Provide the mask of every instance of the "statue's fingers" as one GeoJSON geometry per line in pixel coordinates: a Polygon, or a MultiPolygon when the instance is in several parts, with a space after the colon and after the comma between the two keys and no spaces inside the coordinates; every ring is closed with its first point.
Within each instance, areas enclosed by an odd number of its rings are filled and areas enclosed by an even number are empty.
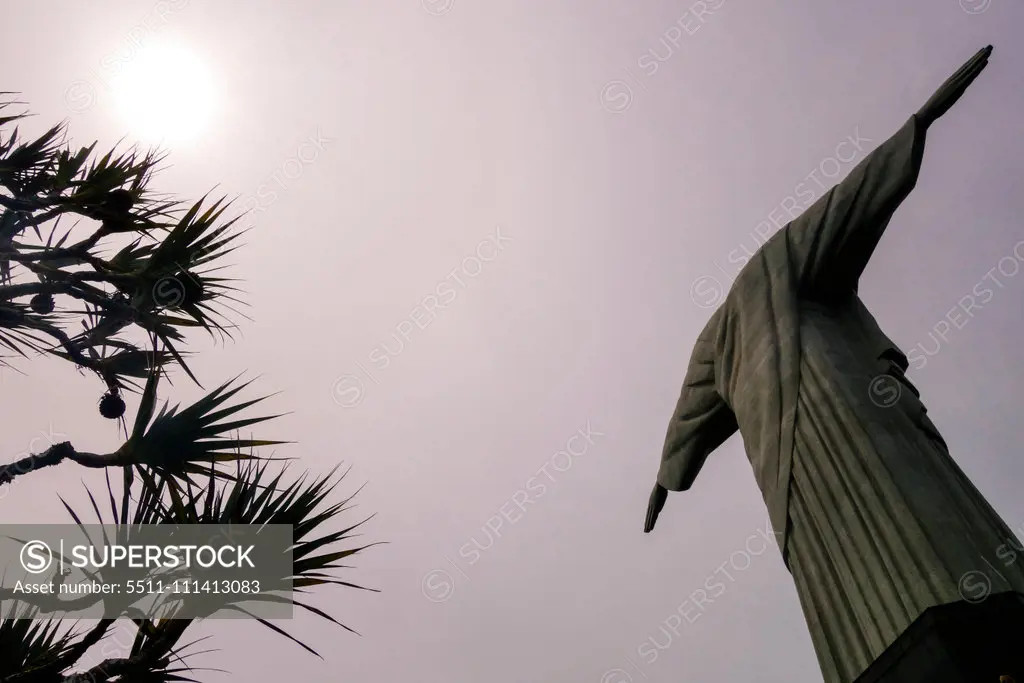
{"type": "Polygon", "coordinates": [[[982,71],[988,64],[988,59],[990,51],[981,54],[972,61],[970,72],[972,74],[972,78],[982,71]]]}
{"type": "Polygon", "coordinates": [[[953,76],[950,80],[955,81],[968,77],[972,78],[986,66],[988,58],[992,51],[991,46],[988,46],[977,53],[962,66],[953,76]]]}
{"type": "Polygon", "coordinates": [[[981,62],[986,61],[992,52],[992,45],[984,47],[980,50],[968,61],[967,65],[973,65],[981,62]]]}
{"type": "Polygon", "coordinates": [[[657,513],[654,507],[649,507],[647,513],[645,520],[645,532],[649,531],[654,527],[655,521],[657,517],[657,513]]]}
{"type": "Polygon", "coordinates": [[[983,59],[979,61],[973,61],[964,67],[950,80],[950,84],[958,86],[968,84],[974,80],[980,72],[984,69],[987,64],[987,59],[983,59]]]}
{"type": "Polygon", "coordinates": [[[982,71],[987,62],[982,62],[977,65],[975,69],[966,73],[955,79],[951,79],[947,89],[946,102],[950,106],[959,99],[982,71]]]}
{"type": "Polygon", "coordinates": [[[960,91],[964,90],[977,78],[987,65],[987,60],[978,64],[974,70],[967,74],[959,88],[960,91]]]}

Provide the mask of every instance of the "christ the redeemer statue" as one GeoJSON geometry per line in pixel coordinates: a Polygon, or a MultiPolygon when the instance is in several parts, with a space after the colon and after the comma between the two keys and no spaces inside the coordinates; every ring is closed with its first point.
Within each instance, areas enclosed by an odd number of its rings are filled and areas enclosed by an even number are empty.
{"type": "Polygon", "coordinates": [[[895,210],[916,185],[928,127],[951,107],[986,65],[992,50],[988,45],[956,72],[916,115],[806,211],[771,237],[738,275],[726,299],[698,337],[669,429],[644,529],[651,531],[670,491],[689,490],[708,455],[738,430],[779,539],[782,557],[793,578],[826,683],[851,683],[928,607],[961,600],[959,583],[965,574],[996,565],[991,592],[1024,591],[1024,562],[1007,566],[994,553],[1014,535],[954,461],[914,387],[906,380],[907,358],[883,332],[857,295],[858,280],[895,210]],[[898,391],[878,393],[880,377],[898,391]]]}

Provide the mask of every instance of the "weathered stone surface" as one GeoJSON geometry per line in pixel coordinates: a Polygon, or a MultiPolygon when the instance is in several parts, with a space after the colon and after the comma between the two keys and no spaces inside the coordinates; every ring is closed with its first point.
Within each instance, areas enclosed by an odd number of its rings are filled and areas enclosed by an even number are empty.
{"type": "Polygon", "coordinates": [[[739,430],[798,593],[826,683],[851,683],[930,607],[960,601],[963,578],[991,566],[989,591],[1024,591],[1024,563],[1005,564],[995,553],[1014,535],[951,458],[916,389],[904,375],[908,359],[884,333],[857,295],[857,282],[896,210],[917,184],[927,128],[956,101],[985,65],[992,48],[986,48],[965,64],[897,133],[872,152],[840,183],[766,242],[740,273],[723,305],[713,314],[695,344],[678,404],[671,420],[644,529],[652,529],[668,492],[688,490],[709,454],[739,430]]]}

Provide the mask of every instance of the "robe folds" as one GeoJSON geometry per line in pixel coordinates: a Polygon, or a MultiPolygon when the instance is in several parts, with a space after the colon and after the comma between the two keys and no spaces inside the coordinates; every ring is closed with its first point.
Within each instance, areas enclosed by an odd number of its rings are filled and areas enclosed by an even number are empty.
{"type": "Polygon", "coordinates": [[[985,571],[991,591],[1024,590],[1024,561],[1009,567],[995,555],[1014,536],[951,458],[916,389],[905,376],[907,358],[885,334],[857,295],[857,282],[895,210],[916,185],[923,155],[925,130],[913,116],[899,131],[860,162],[846,178],[770,238],[739,273],[725,301],[713,314],[695,343],[679,400],[668,430],[656,482],[672,492],[689,489],[709,454],[739,430],[783,557],[793,577],[826,683],[851,683],[927,607],[960,599],[964,574],[985,571]]]}

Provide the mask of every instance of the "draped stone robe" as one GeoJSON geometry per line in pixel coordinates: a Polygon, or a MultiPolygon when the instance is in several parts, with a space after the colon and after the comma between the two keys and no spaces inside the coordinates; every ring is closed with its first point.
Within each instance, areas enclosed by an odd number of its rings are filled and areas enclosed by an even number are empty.
{"type": "Polygon", "coordinates": [[[709,454],[738,430],[779,539],[784,562],[793,577],[826,683],[851,683],[927,606],[960,600],[961,578],[968,572],[986,571],[992,590],[1024,590],[1024,570],[996,558],[996,550],[1014,536],[950,457],[915,388],[906,378],[907,358],[883,332],[857,295],[857,282],[895,210],[916,184],[923,154],[925,131],[913,116],[895,135],[874,150],[839,184],[768,240],[739,274],[722,306],[714,313],[695,343],[679,401],[669,427],[657,481],[670,492],[688,490],[709,454]]]}

